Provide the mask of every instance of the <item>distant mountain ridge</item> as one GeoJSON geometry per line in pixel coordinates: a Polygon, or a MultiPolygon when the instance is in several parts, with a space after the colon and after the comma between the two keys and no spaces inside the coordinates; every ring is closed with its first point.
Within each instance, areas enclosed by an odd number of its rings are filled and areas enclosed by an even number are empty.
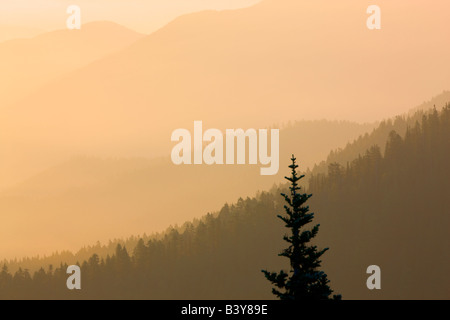
{"type": "Polygon", "coordinates": [[[25,39],[19,38],[0,43],[0,68],[2,72],[0,79],[0,102],[3,106],[8,105],[22,99],[50,81],[65,75],[96,60],[125,48],[144,36],[138,33],[114,23],[106,21],[86,23],[81,30],[60,30],[48,32],[43,32],[36,36],[25,39]]]}
{"type": "MultiPolygon", "coordinates": [[[[28,107],[34,110],[34,116],[27,110],[15,107],[13,103],[25,99],[47,83],[58,82],[75,70],[123,49],[144,36],[112,22],[95,22],[85,24],[81,30],[61,30],[44,33],[30,39],[17,39],[0,43],[0,125],[3,133],[0,137],[1,153],[0,174],[0,188],[8,184],[8,181],[16,181],[36,171],[33,167],[42,168],[42,163],[45,163],[44,167],[49,165],[53,162],[48,155],[58,153],[67,148],[55,148],[46,144],[50,148],[37,154],[45,155],[45,160],[38,155],[31,157],[34,161],[29,161],[30,152],[34,153],[37,149],[35,137],[41,132],[49,130],[52,125],[46,124],[43,129],[24,127],[15,132],[20,135],[14,138],[7,133],[6,127],[14,128],[30,116],[36,121],[43,124],[49,121],[61,121],[54,115],[44,113],[46,102],[55,93],[48,93],[41,105],[34,103],[33,98],[28,107]],[[14,120],[10,118],[11,113],[18,117],[14,120]]],[[[65,101],[80,93],[73,92],[70,96],[66,96],[65,101]]],[[[63,110],[66,104],[62,101],[58,108],[63,110]]],[[[80,107],[74,106],[75,113],[80,107]]],[[[53,131],[54,137],[60,135],[53,131]]]]}

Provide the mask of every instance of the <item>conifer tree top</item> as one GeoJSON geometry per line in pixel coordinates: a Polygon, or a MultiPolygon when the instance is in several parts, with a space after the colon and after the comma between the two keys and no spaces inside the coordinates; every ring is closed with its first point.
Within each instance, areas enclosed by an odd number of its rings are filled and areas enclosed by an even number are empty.
{"type": "Polygon", "coordinates": [[[282,194],[286,202],[285,209],[286,216],[277,215],[282,220],[290,231],[290,235],[284,236],[284,240],[288,243],[288,247],[281,252],[280,255],[289,259],[291,269],[289,273],[282,271],[279,273],[273,273],[262,270],[266,277],[277,289],[273,288],[273,294],[283,300],[318,299],[329,299],[332,291],[328,285],[329,281],[326,274],[319,270],[321,263],[320,258],[329,248],[318,250],[317,246],[308,244],[317,234],[319,230],[319,225],[315,225],[311,230],[306,230],[305,226],[311,222],[314,217],[314,213],[309,212],[309,206],[305,205],[307,201],[312,195],[304,193],[298,193],[301,189],[298,183],[304,176],[297,173],[298,166],[294,154],[291,159],[292,163],[289,167],[291,170],[291,176],[284,178],[290,182],[290,195],[282,194]]]}

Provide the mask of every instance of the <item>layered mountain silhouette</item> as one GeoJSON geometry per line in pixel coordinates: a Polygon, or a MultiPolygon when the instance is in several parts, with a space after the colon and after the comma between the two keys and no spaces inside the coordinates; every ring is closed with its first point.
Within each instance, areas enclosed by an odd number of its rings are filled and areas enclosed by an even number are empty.
{"type": "MultiPolygon", "coordinates": [[[[36,173],[37,168],[44,168],[53,163],[50,159],[56,160],[55,155],[60,153],[61,149],[55,153],[55,145],[46,145],[50,147],[43,153],[44,157],[37,157],[30,161],[30,156],[36,152],[39,147],[47,143],[38,137],[40,130],[33,126],[23,128],[24,121],[30,115],[35,123],[40,123],[46,127],[45,131],[55,136],[60,135],[50,127],[56,128],[50,122],[62,124],[63,120],[56,115],[46,112],[46,102],[33,104],[29,106],[33,111],[33,116],[13,103],[22,100],[45,85],[62,77],[75,70],[96,60],[123,49],[142,37],[143,35],[111,22],[86,23],[81,30],[62,30],[45,33],[30,39],[17,39],[0,43],[0,121],[2,129],[0,154],[2,158],[0,165],[0,188],[12,181],[18,181],[36,173]],[[15,137],[8,134],[7,127],[17,129],[15,137]]],[[[72,91],[71,96],[80,94],[72,91]]],[[[61,104],[61,110],[66,108],[61,104]]],[[[73,149],[71,144],[68,149],[73,149]]]]}
{"type": "Polygon", "coordinates": [[[424,1],[384,3],[382,30],[372,31],[365,28],[367,3],[351,0],[335,2],[313,1],[265,1],[249,8],[226,11],[207,11],[183,16],[125,50],[66,75],[15,105],[10,113],[1,117],[1,124],[8,141],[20,141],[14,153],[22,153],[16,163],[24,162],[23,158],[63,160],[70,153],[83,153],[91,155],[164,156],[169,154],[171,146],[169,139],[172,131],[181,127],[190,127],[193,120],[203,120],[207,126],[217,128],[262,127],[289,119],[315,119],[325,117],[329,119],[372,120],[404,112],[412,105],[450,86],[450,79],[441,71],[447,67],[450,50],[448,21],[440,1],[429,7],[424,1]]]}

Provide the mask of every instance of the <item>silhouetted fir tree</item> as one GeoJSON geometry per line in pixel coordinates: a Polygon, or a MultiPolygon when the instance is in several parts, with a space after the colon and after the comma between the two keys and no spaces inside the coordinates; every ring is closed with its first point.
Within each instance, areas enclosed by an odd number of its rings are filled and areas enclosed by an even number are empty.
{"type": "MultiPolygon", "coordinates": [[[[292,170],[291,177],[284,177],[291,183],[290,188],[290,195],[281,194],[284,198],[288,205],[284,206],[287,216],[277,215],[281,220],[285,222],[287,228],[291,230],[291,236],[284,236],[284,240],[289,243],[289,247],[283,251],[280,255],[290,259],[291,270],[290,275],[283,271],[279,273],[274,273],[262,270],[268,280],[272,282],[278,289],[273,288],[273,294],[277,296],[282,300],[290,300],[313,299],[315,300],[328,299],[333,292],[328,285],[329,281],[326,274],[322,271],[317,270],[321,264],[320,257],[329,249],[327,248],[319,251],[316,246],[307,245],[317,234],[319,230],[319,225],[314,226],[311,230],[303,230],[303,227],[313,221],[314,213],[309,213],[309,206],[303,206],[312,195],[304,194],[297,192],[301,189],[298,185],[298,181],[302,179],[304,175],[298,176],[296,169],[297,169],[296,159],[293,154],[291,159],[293,164],[288,167],[292,170]]],[[[335,298],[340,298],[340,296],[335,296],[335,298]]]]}

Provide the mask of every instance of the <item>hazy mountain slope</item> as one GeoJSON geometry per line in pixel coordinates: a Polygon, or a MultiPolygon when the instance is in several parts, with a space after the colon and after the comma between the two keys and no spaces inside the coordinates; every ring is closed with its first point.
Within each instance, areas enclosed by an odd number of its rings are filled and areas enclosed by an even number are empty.
{"type": "Polygon", "coordinates": [[[366,10],[369,2],[356,0],[334,1],[266,1],[249,8],[229,11],[207,11],[183,16],[124,51],[97,62],[62,78],[17,104],[11,113],[0,117],[0,123],[7,134],[4,144],[20,143],[8,157],[25,166],[29,157],[40,163],[56,163],[74,153],[105,156],[167,156],[170,152],[170,133],[177,128],[191,126],[193,120],[204,120],[206,126],[220,128],[245,127],[264,127],[271,123],[299,119],[316,119],[321,118],[372,121],[406,111],[410,106],[450,86],[450,78],[443,70],[448,69],[450,52],[447,1],[436,1],[431,7],[424,0],[387,2],[383,4],[383,27],[378,32],[366,29],[366,10]]]}
{"type": "Polygon", "coordinates": [[[420,111],[426,111],[431,109],[435,107],[439,110],[445,106],[446,104],[450,102],[450,91],[443,91],[442,93],[432,98],[431,100],[425,101],[420,105],[410,110],[409,115],[413,115],[415,112],[420,111]]]}
{"type": "Polygon", "coordinates": [[[1,110],[2,114],[4,106],[21,99],[48,82],[54,79],[112,53],[125,48],[144,36],[112,22],[95,22],[85,24],[81,30],[62,30],[43,33],[30,39],[15,39],[0,43],[0,69],[2,73],[0,77],[0,102],[3,106],[1,110]]]}
{"type": "Polygon", "coordinates": [[[433,109],[440,110],[450,103],[450,92],[446,91],[441,94],[434,97],[430,100],[413,109],[406,114],[382,121],[372,132],[362,135],[355,140],[350,142],[343,148],[336,149],[331,151],[326,160],[321,162],[314,166],[313,170],[313,174],[324,173],[328,172],[328,166],[332,163],[337,163],[345,167],[347,163],[352,161],[361,155],[372,146],[377,145],[381,148],[381,152],[384,153],[385,148],[390,132],[394,129],[400,136],[404,137],[408,127],[410,128],[421,122],[423,117],[428,114],[433,112],[433,109]]]}
{"type": "MultiPolygon", "coordinates": [[[[0,138],[0,188],[23,179],[61,161],[60,154],[68,146],[64,143],[58,147],[50,145],[39,139],[39,131],[32,127],[22,127],[18,124],[29,115],[38,123],[44,124],[45,130],[50,130],[55,137],[61,135],[53,129],[62,121],[54,115],[46,113],[46,100],[40,104],[31,102],[30,106],[37,112],[33,115],[10,104],[24,98],[44,85],[74,70],[112,53],[123,49],[144,36],[111,22],[86,23],[81,30],[63,30],[45,33],[30,39],[18,39],[0,43],[0,125],[2,129],[2,134],[0,138]],[[20,132],[20,137],[14,138],[7,133],[6,127],[16,127],[20,132]],[[7,114],[15,114],[14,118],[9,118],[7,114]],[[55,126],[51,125],[54,120],[55,126]]],[[[66,96],[65,100],[69,100],[78,92],[72,92],[70,96],[66,96]]],[[[65,103],[61,101],[59,109],[65,109],[65,103]]],[[[51,99],[52,93],[47,93],[45,100],[51,99]]],[[[73,150],[73,144],[68,147],[73,150]]]]}
{"type": "MultiPolygon", "coordinates": [[[[232,202],[242,196],[253,196],[256,191],[268,189],[285,177],[282,169],[277,176],[260,176],[260,166],[175,166],[168,157],[153,160],[141,159],[109,159],[78,157],[47,170],[12,188],[7,189],[0,193],[0,215],[3,221],[0,236],[0,257],[8,257],[49,253],[55,250],[69,249],[74,250],[86,244],[100,240],[104,242],[111,238],[160,231],[171,225],[182,222],[215,210],[228,201],[232,202]],[[172,200],[176,193],[178,201],[172,200]],[[16,245],[10,246],[11,240],[16,245]]],[[[372,129],[374,125],[362,125],[349,122],[309,121],[299,121],[286,126],[280,133],[280,168],[285,167],[293,151],[302,157],[302,165],[311,167],[326,156],[329,151],[372,129]]]]}

